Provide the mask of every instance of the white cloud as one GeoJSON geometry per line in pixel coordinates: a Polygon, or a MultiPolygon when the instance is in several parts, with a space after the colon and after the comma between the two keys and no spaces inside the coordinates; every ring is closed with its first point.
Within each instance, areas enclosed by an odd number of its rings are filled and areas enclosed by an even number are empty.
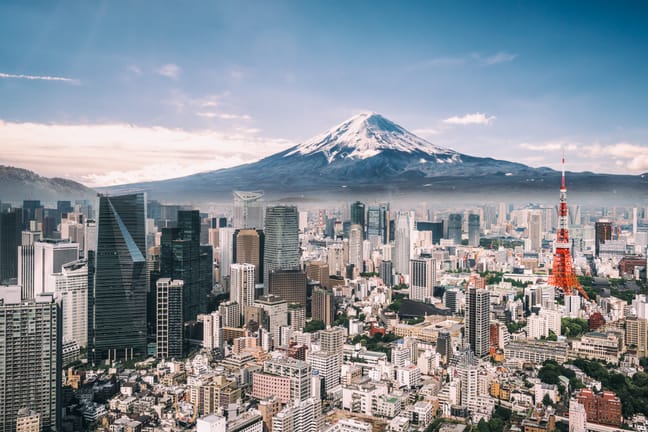
{"type": "Polygon", "coordinates": [[[485,114],[477,112],[478,113],[467,114],[460,116],[454,116],[443,120],[443,123],[449,124],[460,125],[469,125],[473,124],[484,125],[488,125],[497,118],[494,116],[488,116],[485,114]]]}
{"type": "Polygon", "coordinates": [[[201,117],[210,118],[216,118],[224,120],[250,120],[253,118],[249,115],[245,114],[240,115],[238,114],[223,113],[211,112],[197,112],[196,115],[201,117]]]}
{"type": "Polygon", "coordinates": [[[534,144],[532,143],[523,143],[518,146],[524,149],[534,151],[548,152],[567,151],[572,152],[578,150],[578,145],[570,142],[562,141],[547,141],[549,142],[539,143],[534,144]]]}
{"type": "Polygon", "coordinates": [[[157,73],[162,76],[173,79],[177,79],[181,73],[181,69],[178,65],[170,63],[162,66],[156,70],[157,73]]]}
{"type": "Polygon", "coordinates": [[[503,51],[501,51],[493,55],[485,57],[479,57],[481,62],[486,65],[492,65],[509,62],[513,61],[517,56],[517,54],[510,53],[503,51]]]}
{"type": "Polygon", "coordinates": [[[287,140],[266,138],[257,135],[258,129],[246,128],[225,131],[209,130],[189,130],[160,127],[144,127],[118,123],[108,124],[54,124],[5,122],[0,119],[0,141],[2,145],[2,163],[32,170],[42,175],[64,177],[79,181],[89,186],[103,186],[176,177],[248,163],[289,147],[293,143],[287,140]]]}
{"type": "Polygon", "coordinates": [[[80,81],[77,79],[65,77],[55,76],[44,76],[34,75],[18,74],[14,74],[4,73],[0,72],[0,78],[5,79],[16,79],[33,80],[52,81],[56,81],[69,83],[74,84],[80,84],[80,81]]]}
{"type": "Polygon", "coordinates": [[[127,67],[127,71],[133,75],[137,76],[141,76],[143,73],[143,72],[140,67],[139,67],[135,65],[131,65],[127,67]]]}

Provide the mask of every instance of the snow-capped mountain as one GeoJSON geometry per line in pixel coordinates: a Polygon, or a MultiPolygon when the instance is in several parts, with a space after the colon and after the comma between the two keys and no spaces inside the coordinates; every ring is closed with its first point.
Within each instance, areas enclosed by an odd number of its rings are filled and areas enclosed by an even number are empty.
{"type": "Polygon", "coordinates": [[[396,124],[376,113],[361,113],[325,132],[312,138],[290,150],[285,156],[300,155],[308,155],[318,153],[322,153],[330,163],[340,159],[366,159],[376,156],[385,150],[392,150],[411,154],[416,153],[422,153],[434,157],[441,157],[445,160],[459,157],[459,154],[449,149],[438,147],[413,134],[396,124]]]}
{"type": "MultiPolygon", "coordinates": [[[[233,190],[264,190],[268,200],[290,197],[317,198],[349,198],[382,199],[403,197],[432,196],[436,199],[501,200],[502,196],[511,197],[516,194],[524,200],[538,200],[556,197],[560,182],[560,173],[548,168],[531,168],[522,164],[487,158],[474,157],[435,145],[413,134],[397,124],[376,113],[364,113],[355,116],[323,133],[300,144],[255,162],[235,167],[168,180],[105,188],[112,194],[137,189],[148,192],[151,198],[179,202],[230,201],[233,190]]],[[[641,176],[618,176],[587,173],[569,173],[568,185],[570,189],[599,195],[607,193],[639,202],[648,201],[648,179],[641,176]]]]}

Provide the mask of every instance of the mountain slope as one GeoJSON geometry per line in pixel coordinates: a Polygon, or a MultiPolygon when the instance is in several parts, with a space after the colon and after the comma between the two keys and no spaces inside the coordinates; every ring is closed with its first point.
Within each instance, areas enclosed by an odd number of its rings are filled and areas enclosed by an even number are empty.
{"type": "MultiPolygon", "coordinates": [[[[522,164],[487,158],[468,156],[447,148],[439,147],[413,134],[391,121],[375,113],[362,113],[303,143],[250,164],[174,179],[108,188],[112,192],[138,189],[147,191],[152,198],[167,200],[194,201],[230,201],[232,190],[265,190],[267,199],[278,199],[286,197],[337,198],[341,195],[362,197],[409,196],[436,194],[440,197],[495,198],[504,194],[519,194],[524,198],[528,193],[541,194],[555,198],[559,185],[559,172],[546,168],[531,168],[522,164]]],[[[569,174],[569,187],[579,189],[584,192],[622,194],[633,199],[645,199],[646,180],[638,176],[615,176],[587,173],[569,174]]]]}
{"type": "Polygon", "coordinates": [[[0,201],[7,202],[17,202],[26,199],[37,199],[47,202],[54,202],[58,200],[75,199],[90,199],[95,196],[95,192],[81,184],[67,179],[59,178],[46,178],[28,170],[9,166],[0,165],[0,201]]]}

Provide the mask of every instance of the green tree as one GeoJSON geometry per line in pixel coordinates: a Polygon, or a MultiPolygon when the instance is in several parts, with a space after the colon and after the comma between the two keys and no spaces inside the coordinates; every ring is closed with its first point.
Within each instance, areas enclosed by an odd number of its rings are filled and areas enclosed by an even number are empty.
{"type": "Polygon", "coordinates": [[[550,394],[545,394],[542,400],[542,404],[546,407],[553,404],[553,403],[549,395],[550,394]]]}
{"type": "Polygon", "coordinates": [[[307,333],[312,333],[320,330],[324,330],[326,327],[325,323],[321,320],[311,320],[305,324],[303,331],[307,333]]]}

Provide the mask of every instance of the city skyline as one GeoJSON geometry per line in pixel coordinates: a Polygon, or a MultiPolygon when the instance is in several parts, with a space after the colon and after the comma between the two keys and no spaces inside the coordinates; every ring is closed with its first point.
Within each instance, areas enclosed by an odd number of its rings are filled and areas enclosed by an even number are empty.
{"type": "Polygon", "coordinates": [[[561,148],[566,149],[573,170],[636,175],[648,171],[646,111],[641,102],[646,96],[645,72],[648,62],[641,54],[648,35],[642,25],[648,8],[639,2],[625,2],[622,7],[577,2],[515,5],[509,2],[487,7],[476,3],[395,5],[387,3],[300,3],[287,2],[239,4],[197,3],[191,8],[154,8],[147,2],[129,6],[128,19],[123,19],[124,3],[85,6],[4,4],[0,6],[3,40],[0,47],[0,99],[10,102],[0,106],[0,140],[4,157],[0,163],[30,169],[42,175],[69,178],[93,187],[175,177],[251,162],[295,145],[361,111],[378,111],[436,145],[467,154],[558,168],[561,148]],[[151,21],[166,25],[162,33],[151,21]]]}

